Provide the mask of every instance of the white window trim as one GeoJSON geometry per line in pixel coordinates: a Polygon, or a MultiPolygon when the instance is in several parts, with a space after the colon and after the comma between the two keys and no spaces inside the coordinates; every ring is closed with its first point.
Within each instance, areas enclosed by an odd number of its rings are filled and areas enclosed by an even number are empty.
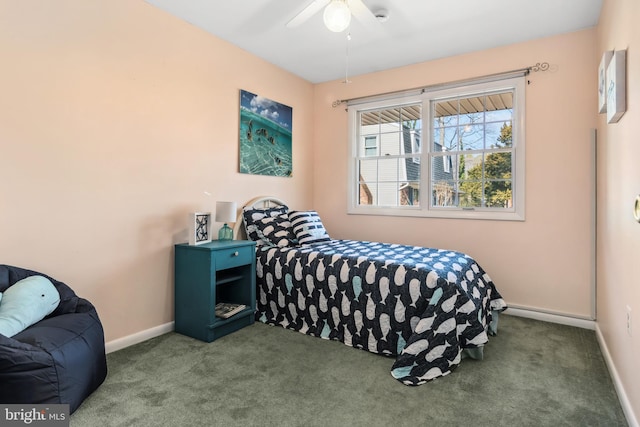
{"type": "Polygon", "coordinates": [[[471,84],[427,92],[421,95],[407,96],[400,95],[396,98],[363,103],[348,108],[349,135],[348,184],[347,198],[348,214],[392,216],[446,218],[465,219],[525,221],[525,77],[516,77],[501,80],[471,84]],[[431,123],[430,101],[441,98],[470,95],[485,91],[509,90],[514,89],[512,129],[514,166],[512,172],[513,193],[514,199],[513,208],[509,210],[446,208],[429,208],[430,203],[422,198],[421,206],[388,207],[380,206],[359,205],[358,155],[358,113],[365,110],[395,107],[422,102],[423,122],[421,141],[422,150],[421,159],[421,179],[420,190],[421,194],[430,194],[431,167],[427,151],[431,145],[431,126],[425,123],[431,123]]]}

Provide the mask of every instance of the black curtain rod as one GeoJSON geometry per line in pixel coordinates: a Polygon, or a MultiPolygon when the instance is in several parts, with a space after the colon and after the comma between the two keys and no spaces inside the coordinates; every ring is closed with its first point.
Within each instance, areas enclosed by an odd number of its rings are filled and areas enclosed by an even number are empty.
{"type": "Polygon", "coordinates": [[[532,72],[545,71],[549,70],[550,66],[548,62],[538,62],[535,65],[519,69],[503,72],[491,74],[479,77],[470,78],[451,82],[418,87],[399,91],[392,91],[373,95],[337,100],[332,103],[332,107],[336,107],[344,103],[347,103],[355,101],[365,100],[392,95],[417,91],[422,91],[419,93],[423,93],[428,90],[440,87],[459,86],[466,83],[506,76],[508,75],[521,73],[524,77],[532,72]]]}

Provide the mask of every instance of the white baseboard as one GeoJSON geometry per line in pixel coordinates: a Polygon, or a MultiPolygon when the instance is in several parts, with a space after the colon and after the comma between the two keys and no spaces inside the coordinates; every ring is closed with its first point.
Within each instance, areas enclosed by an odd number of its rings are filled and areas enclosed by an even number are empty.
{"type": "Polygon", "coordinates": [[[593,320],[582,318],[572,317],[568,315],[539,311],[531,309],[511,307],[510,305],[509,308],[501,314],[517,316],[554,323],[577,327],[585,329],[594,330],[596,329],[596,322],[593,320]]]}
{"type": "Polygon", "coordinates": [[[164,334],[174,330],[174,322],[170,322],[134,334],[110,341],[105,344],[106,353],[110,353],[130,346],[164,334]]]}
{"type": "Polygon", "coordinates": [[[603,336],[599,327],[596,324],[596,336],[615,388],[625,416],[630,427],[639,427],[638,420],[635,415],[632,407],[613,361],[603,336]]]}

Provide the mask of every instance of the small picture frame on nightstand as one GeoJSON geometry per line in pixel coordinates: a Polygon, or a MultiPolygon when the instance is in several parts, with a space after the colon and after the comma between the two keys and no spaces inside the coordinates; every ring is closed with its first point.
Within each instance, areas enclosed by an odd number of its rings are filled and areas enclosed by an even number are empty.
{"type": "Polygon", "coordinates": [[[189,214],[189,245],[197,245],[207,243],[212,241],[211,231],[212,229],[211,212],[193,212],[189,214]]]}

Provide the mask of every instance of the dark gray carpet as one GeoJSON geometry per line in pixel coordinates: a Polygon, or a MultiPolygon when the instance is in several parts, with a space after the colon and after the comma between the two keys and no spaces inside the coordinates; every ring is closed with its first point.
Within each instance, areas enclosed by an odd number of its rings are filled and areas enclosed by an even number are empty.
{"type": "Polygon", "coordinates": [[[258,323],[208,344],[174,333],[170,333],[108,355],[109,374],[106,381],[71,417],[71,426],[314,426],[610,426],[627,426],[624,416],[593,331],[505,315],[500,318],[499,333],[485,348],[483,361],[465,359],[453,373],[417,387],[407,387],[390,376],[393,359],[354,349],[345,345],[258,323]]]}

